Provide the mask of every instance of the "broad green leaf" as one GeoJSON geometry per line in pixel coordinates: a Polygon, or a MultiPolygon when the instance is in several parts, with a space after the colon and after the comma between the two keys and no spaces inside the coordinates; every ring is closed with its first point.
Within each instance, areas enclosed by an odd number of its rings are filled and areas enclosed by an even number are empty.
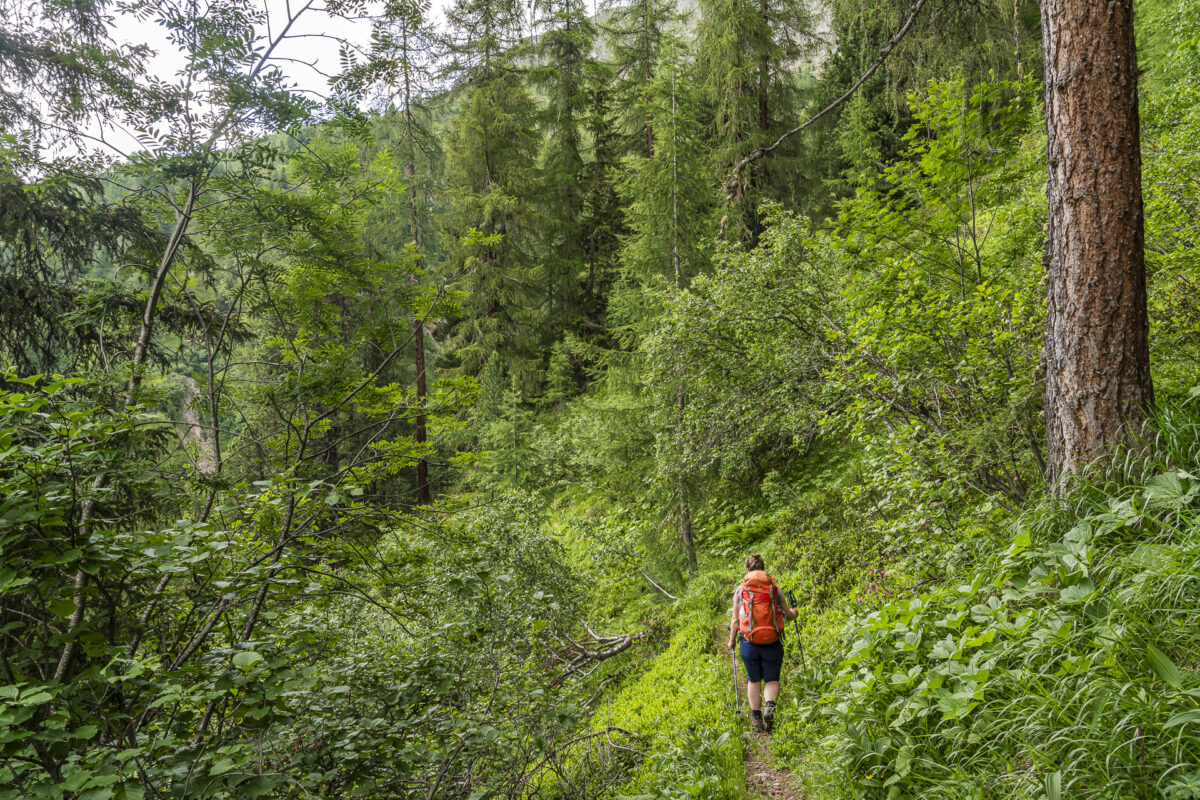
{"type": "Polygon", "coordinates": [[[1091,579],[1086,579],[1078,583],[1073,584],[1063,589],[1060,595],[1060,602],[1069,605],[1077,604],[1085,602],[1095,594],[1096,588],[1091,579]]]}
{"type": "Polygon", "coordinates": [[[233,760],[227,758],[223,758],[215,762],[209,770],[209,774],[214,776],[223,774],[231,770],[236,766],[233,760]]]}
{"type": "Polygon", "coordinates": [[[1061,800],[1061,771],[1056,771],[1046,775],[1045,780],[1045,792],[1048,800],[1061,800]]]}
{"type": "Polygon", "coordinates": [[[73,600],[68,598],[60,598],[49,603],[49,609],[57,616],[63,618],[70,617],[75,608],[75,604],[73,600]]]}
{"type": "Polygon", "coordinates": [[[27,696],[21,697],[20,704],[24,706],[40,705],[48,702],[52,700],[52,695],[44,691],[40,691],[27,696]]]}
{"type": "Polygon", "coordinates": [[[899,776],[907,776],[910,772],[913,755],[911,747],[906,745],[898,751],[895,761],[896,771],[899,776]]]}
{"type": "Polygon", "coordinates": [[[233,665],[240,668],[246,668],[258,662],[263,660],[263,656],[254,651],[243,651],[234,655],[232,661],[233,665]]]}
{"type": "Polygon", "coordinates": [[[1200,709],[1190,709],[1190,710],[1179,712],[1171,716],[1164,725],[1164,728],[1169,728],[1181,725],[1200,724],[1200,709]]]}
{"type": "Polygon", "coordinates": [[[1178,508],[1190,503],[1197,493],[1197,484],[1193,481],[1190,487],[1185,488],[1178,472],[1168,472],[1152,477],[1146,484],[1146,498],[1149,503],[1174,508],[1178,508]]]}
{"type": "Polygon", "coordinates": [[[1180,689],[1182,685],[1182,675],[1179,669],[1167,655],[1152,645],[1147,645],[1146,657],[1154,673],[1173,689],[1180,689]]]}

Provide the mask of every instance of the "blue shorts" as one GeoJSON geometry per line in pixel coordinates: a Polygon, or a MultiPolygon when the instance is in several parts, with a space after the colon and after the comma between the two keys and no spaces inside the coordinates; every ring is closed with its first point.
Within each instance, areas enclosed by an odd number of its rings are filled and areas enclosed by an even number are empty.
{"type": "Polygon", "coordinates": [[[740,645],[740,655],[745,666],[750,684],[762,681],[771,682],[779,682],[784,654],[783,642],[779,640],[769,645],[756,645],[742,639],[740,645]]]}

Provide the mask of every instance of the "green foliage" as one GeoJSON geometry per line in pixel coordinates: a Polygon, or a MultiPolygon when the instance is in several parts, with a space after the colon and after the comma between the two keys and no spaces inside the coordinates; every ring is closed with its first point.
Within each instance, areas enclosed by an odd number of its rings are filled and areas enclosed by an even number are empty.
{"type": "MultiPolygon", "coordinates": [[[[101,362],[100,343],[104,332],[99,321],[79,307],[96,302],[80,279],[101,263],[151,258],[161,236],[147,224],[137,209],[103,203],[103,183],[94,177],[55,171],[27,183],[18,172],[33,158],[28,148],[12,135],[0,136],[0,202],[5,210],[0,222],[0,361],[27,373],[81,369],[101,362]],[[66,316],[75,324],[62,324],[66,316]]],[[[128,334],[110,320],[108,347],[128,345],[128,334]]],[[[106,298],[115,309],[125,310],[137,300],[124,293],[106,298]]]]}
{"type": "Polygon", "coordinates": [[[545,214],[550,223],[546,261],[546,290],[549,324],[557,329],[569,329],[577,326],[576,316],[581,308],[586,284],[580,285],[587,246],[583,230],[585,196],[580,185],[584,176],[585,160],[583,121],[589,110],[587,79],[595,31],[582,0],[539,0],[540,24],[549,28],[540,36],[539,51],[545,64],[533,73],[534,83],[546,91],[545,121],[546,143],[542,173],[546,188],[539,193],[546,204],[545,214]]]}
{"type": "Polygon", "coordinates": [[[714,553],[736,559],[738,554],[749,551],[751,547],[771,535],[775,528],[774,522],[769,516],[759,515],[748,519],[740,519],[718,528],[713,534],[713,544],[711,548],[714,553]]]}
{"type": "Polygon", "coordinates": [[[1200,264],[1196,257],[1196,183],[1200,164],[1189,145],[1200,125],[1196,107],[1200,62],[1200,7],[1186,1],[1170,3],[1162,12],[1157,30],[1169,34],[1169,56],[1155,68],[1158,90],[1146,92],[1143,100],[1146,131],[1144,188],[1146,213],[1146,252],[1149,281],[1153,362],[1157,393],[1162,397],[1186,398],[1196,382],[1196,335],[1200,328],[1200,314],[1194,289],[1200,276],[1200,264]]]}
{"type": "Polygon", "coordinates": [[[647,88],[657,70],[664,44],[672,40],[671,28],[677,20],[673,4],[664,0],[640,0],[634,3],[612,3],[603,27],[606,43],[610,49],[614,75],[613,97],[619,127],[624,135],[625,152],[652,158],[656,141],[662,134],[652,116],[647,88]]]}
{"type": "Polygon", "coordinates": [[[524,797],[532,761],[556,764],[562,744],[579,726],[569,696],[553,691],[567,682],[559,641],[577,635],[580,587],[557,541],[543,533],[537,506],[521,496],[428,532],[370,534],[389,522],[381,505],[365,503],[362,484],[286,478],[235,487],[237,502],[220,506],[226,526],[180,517],[167,528],[160,521],[191,506],[187,483],[143,466],[165,439],[157,419],[135,408],[114,416],[97,410],[87,397],[94,387],[76,380],[22,381],[25,391],[3,393],[0,438],[4,569],[0,573],[7,681],[0,693],[3,797],[141,797],[152,791],[179,797],[285,796],[296,789],[331,796],[395,797],[396,787],[427,797],[456,796],[464,774],[492,796],[524,797]],[[89,538],[80,538],[80,503],[95,503],[98,521],[89,538]],[[80,666],[53,678],[65,645],[78,644],[80,666]],[[69,578],[77,570],[90,577],[71,594],[69,578]],[[427,745],[450,736],[459,744],[449,751],[427,745]],[[110,476],[103,489],[84,479],[100,472],[110,476]],[[354,552],[366,544],[379,550],[371,561],[354,552]]]}
{"type": "MultiPolygon", "coordinates": [[[[685,50],[673,39],[663,46],[661,58],[649,82],[643,85],[646,118],[656,132],[652,156],[630,155],[625,158],[625,177],[618,189],[625,206],[629,233],[622,241],[620,259],[629,284],[617,287],[617,292],[656,285],[656,278],[680,287],[708,266],[703,239],[711,233],[717,197],[710,178],[712,167],[705,150],[698,115],[699,98],[688,71],[685,50]]],[[[617,318],[617,324],[637,321],[617,318]]]]}
{"type": "MultiPolygon", "coordinates": [[[[815,166],[840,192],[851,192],[863,178],[873,175],[903,150],[901,138],[911,123],[907,100],[914,93],[923,93],[928,83],[959,73],[968,85],[992,82],[1038,80],[1043,72],[1039,4],[1030,0],[953,0],[923,6],[911,29],[882,66],[831,121],[811,133],[809,147],[819,149],[824,156],[815,166]]],[[[893,37],[913,8],[906,0],[883,0],[868,6],[854,0],[834,0],[829,5],[831,38],[836,44],[822,68],[822,80],[816,88],[815,106],[821,108],[843,93],[862,76],[883,45],[893,37]]]]}
{"type": "MultiPolygon", "coordinates": [[[[696,33],[696,78],[704,106],[716,163],[724,175],[754,148],[772,145],[783,131],[794,127],[798,104],[798,80],[793,66],[811,51],[812,17],[806,4],[792,0],[761,0],[759,4],[724,0],[701,0],[696,33]]],[[[761,198],[780,198],[792,196],[791,181],[786,178],[795,140],[784,145],[772,160],[761,160],[739,172],[731,187],[721,233],[737,241],[753,242],[757,233],[757,208],[761,198]]]]}
{"type": "Polygon", "coordinates": [[[644,736],[654,758],[643,762],[629,784],[621,789],[622,796],[644,798],[707,798],[743,798],[745,784],[741,743],[729,706],[731,699],[728,667],[715,652],[710,613],[700,608],[681,615],[670,646],[639,676],[624,687],[594,716],[593,728],[615,725],[644,736]]]}
{"type": "Polygon", "coordinates": [[[1193,412],[1168,411],[1160,420],[1156,452],[1175,458],[1142,462],[1133,456],[1104,483],[1082,487],[1070,506],[1044,506],[1015,527],[1014,543],[965,582],[906,593],[850,624],[853,635],[824,695],[803,714],[829,717],[841,756],[837,773],[871,797],[1036,797],[1052,784],[1077,797],[1187,797],[1194,777],[1179,765],[1196,763],[1200,738],[1192,724],[1197,686],[1186,654],[1195,651],[1194,632],[1185,621],[1198,602],[1195,550],[1200,542],[1194,480],[1199,429],[1193,412]]]}
{"type": "Polygon", "coordinates": [[[731,734],[727,731],[712,739],[705,732],[684,731],[666,747],[656,751],[649,766],[654,777],[645,791],[634,794],[618,794],[618,800],[733,800],[745,796],[744,778],[741,774],[741,748],[730,746],[731,734]]]}
{"type": "Polygon", "coordinates": [[[975,492],[1021,500],[1041,484],[1040,387],[1034,376],[1040,350],[1041,300],[1034,288],[1040,270],[1043,218],[1039,200],[1041,173],[1038,138],[1027,139],[1034,88],[1015,84],[989,84],[967,90],[961,82],[931,83],[928,97],[915,100],[907,154],[883,172],[877,185],[862,188],[840,207],[839,222],[846,240],[848,306],[844,318],[830,325],[831,346],[836,354],[826,389],[833,404],[846,406],[840,417],[851,436],[864,445],[873,467],[895,491],[908,491],[908,503],[915,511],[949,486],[937,487],[939,470],[963,476],[975,492]]]}
{"type": "Polygon", "coordinates": [[[755,456],[765,449],[801,442],[810,435],[816,409],[814,402],[823,363],[821,310],[826,282],[821,253],[813,257],[808,225],[777,208],[768,215],[760,246],[746,253],[731,247],[718,249],[716,273],[697,278],[689,291],[678,293],[645,346],[648,357],[647,381],[657,390],[655,428],[658,432],[659,464],[692,474],[719,464],[725,478],[743,481],[756,465],[755,456]],[[686,387],[687,402],[679,425],[673,400],[680,380],[686,387]]]}
{"type": "Polygon", "coordinates": [[[647,344],[649,384],[657,391],[656,421],[660,465],[692,475],[715,472],[728,485],[755,485],[769,466],[805,453],[817,435],[848,438],[863,453],[862,480],[850,488],[852,503],[884,505],[900,517],[881,521],[890,531],[931,531],[950,545],[964,509],[982,494],[1011,505],[1040,489],[1041,430],[1040,389],[1034,377],[1040,345],[1041,301],[1031,286],[1041,266],[1040,161],[1025,134],[1030,126],[1031,87],[997,83],[969,90],[959,81],[931,84],[928,98],[913,98],[914,123],[904,156],[840,206],[836,232],[817,231],[804,218],[769,207],[759,247],[719,249],[717,271],[671,299],[668,312],[647,344]],[[681,381],[688,390],[681,424],[670,401],[681,381]]]}
{"type": "MultiPolygon", "coordinates": [[[[0,406],[0,798],[744,798],[747,781],[727,662],[714,646],[744,554],[761,550],[775,579],[800,597],[799,638],[789,625],[775,754],[820,797],[1200,797],[1195,625],[1200,487],[1192,412],[1166,412],[1143,452],[1055,507],[1042,499],[1041,254],[1045,215],[1036,4],[1029,0],[929,2],[898,49],[847,103],[728,182],[730,165],[846,91],[908,15],[908,0],[833,0],[823,18],[793,0],[702,1],[694,28],[657,0],[593,9],[577,0],[457,0],[439,42],[425,2],[384,7],[366,49],[345,49],[326,124],[308,128],[317,104],[292,89],[255,6],[227,0],[200,17],[160,1],[138,6],[183,52],[179,82],[144,74],[144,51],[111,44],[107,4],[35,3],[0,34],[0,207],[0,357],[10,363],[0,406]],[[90,118],[134,131],[143,150],[117,161],[89,153],[90,118]],[[412,503],[416,462],[433,464],[439,498],[412,503]],[[416,390],[415,331],[422,331],[428,391],[416,390]],[[699,570],[691,569],[680,531],[699,542],[699,570]],[[378,116],[357,111],[375,90],[378,116]]],[[[1158,397],[1193,396],[1200,335],[1195,247],[1200,15],[1198,0],[1140,0],[1150,281],[1158,397]]]]}

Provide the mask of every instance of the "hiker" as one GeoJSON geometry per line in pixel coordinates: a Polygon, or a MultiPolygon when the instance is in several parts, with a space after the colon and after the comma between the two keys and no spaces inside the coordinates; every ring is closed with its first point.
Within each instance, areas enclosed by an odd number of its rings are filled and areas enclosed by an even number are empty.
{"type": "Polygon", "coordinates": [[[765,571],[762,555],[755,553],[746,558],[747,573],[733,593],[733,612],[730,624],[729,646],[731,651],[736,641],[740,641],[740,655],[746,669],[748,679],[747,692],[755,732],[772,732],[776,700],[779,694],[779,682],[784,652],[782,638],[786,621],[796,619],[798,611],[789,607],[784,594],[765,571]],[[765,689],[760,692],[761,682],[765,682],[765,689]],[[765,710],[761,705],[765,695],[765,710]]]}

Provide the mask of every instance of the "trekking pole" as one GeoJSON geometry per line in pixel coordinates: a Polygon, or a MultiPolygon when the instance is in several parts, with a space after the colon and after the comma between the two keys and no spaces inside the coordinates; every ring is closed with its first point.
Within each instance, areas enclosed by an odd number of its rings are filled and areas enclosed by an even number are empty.
{"type": "Polygon", "coordinates": [[[739,693],[736,677],[736,659],[735,652],[731,647],[731,668],[732,686],[735,699],[735,712],[740,719],[740,691],[739,693]]]}
{"type": "MultiPolygon", "coordinates": [[[[793,619],[797,641],[799,648],[802,665],[802,669],[806,671],[805,657],[802,640],[798,623],[798,619],[793,619]]],[[[793,609],[797,609],[797,603],[793,590],[787,591],[787,599],[789,604],[793,609]]]]}

